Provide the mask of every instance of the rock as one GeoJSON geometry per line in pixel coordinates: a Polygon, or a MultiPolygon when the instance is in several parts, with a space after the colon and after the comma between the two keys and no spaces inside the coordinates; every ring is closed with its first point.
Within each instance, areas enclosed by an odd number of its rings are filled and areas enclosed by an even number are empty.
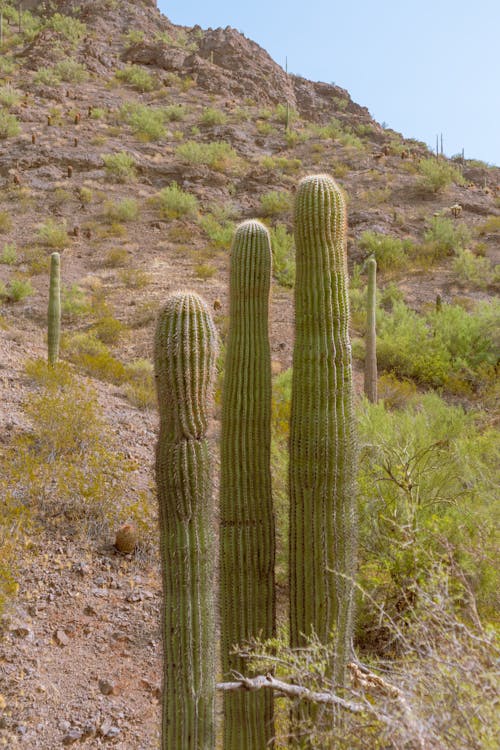
{"type": "Polygon", "coordinates": [[[60,629],[58,629],[55,633],[55,637],[56,641],[60,646],[64,647],[68,645],[70,640],[68,636],[64,630],[60,629]]]}
{"type": "Polygon", "coordinates": [[[114,726],[108,718],[101,725],[100,730],[100,734],[104,737],[110,739],[117,736],[121,732],[120,728],[115,725],[114,726]]]}
{"type": "Polygon", "coordinates": [[[115,684],[105,679],[99,679],[98,683],[100,692],[104,695],[116,695],[118,691],[115,684]]]}
{"type": "Polygon", "coordinates": [[[63,736],[62,743],[64,745],[70,745],[82,739],[83,734],[81,730],[76,728],[72,728],[63,736]]]}
{"type": "Polygon", "coordinates": [[[10,627],[10,631],[16,636],[20,638],[26,638],[30,640],[34,639],[34,634],[31,628],[27,624],[21,623],[16,623],[10,627]]]}

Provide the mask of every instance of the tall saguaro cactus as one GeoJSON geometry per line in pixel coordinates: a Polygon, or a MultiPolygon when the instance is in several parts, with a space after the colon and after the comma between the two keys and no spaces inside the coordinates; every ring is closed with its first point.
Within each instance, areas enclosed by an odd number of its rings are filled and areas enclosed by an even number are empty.
{"type": "MultiPolygon", "coordinates": [[[[271,487],[270,456],[271,374],[268,316],[271,270],[271,251],[268,231],[259,221],[245,221],[237,228],[232,247],[230,282],[230,326],[228,335],[222,408],[220,516],[220,581],[222,668],[225,677],[233,671],[245,672],[244,660],[230,653],[233,646],[255,637],[271,638],[275,631],[275,602],[274,579],[275,534],[271,487]]],[[[270,691],[244,692],[224,695],[224,750],[260,750],[274,746],[273,697],[270,691]]]]}
{"type": "Polygon", "coordinates": [[[367,320],[365,340],[364,392],[371,403],[377,403],[377,365],[376,342],[376,274],[377,266],[375,258],[371,258],[367,260],[368,276],[367,299],[367,320]]]}
{"type": "Polygon", "coordinates": [[[353,578],[355,568],[356,522],[354,487],[355,465],[355,447],[353,417],[351,348],[348,333],[349,313],[346,250],[346,210],[342,194],[333,179],[325,174],[304,178],[298,186],[295,203],[296,278],[295,293],[296,324],[293,369],[290,438],[290,542],[290,631],[292,647],[301,647],[313,632],[325,643],[333,634],[336,654],[330,673],[337,684],[342,684],[349,655],[353,616],[353,578]]]}
{"type": "Polygon", "coordinates": [[[155,373],[160,415],[160,428],[156,454],[156,476],[159,506],[160,539],[164,598],[162,619],[164,659],[161,750],[212,750],[215,746],[214,712],[215,686],[214,533],[211,472],[208,442],[206,437],[208,418],[207,408],[213,388],[217,339],[211,316],[204,301],[197,294],[180,292],[169,297],[158,318],[155,340],[155,373]]]}
{"type": "Polygon", "coordinates": [[[48,312],[48,361],[49,365],[53,365],[57,362],[59,354],[60,339],[61,317],[60,280],[60,255],[57,251],[51,254],[50,267],[49,295],[48,312]]]}

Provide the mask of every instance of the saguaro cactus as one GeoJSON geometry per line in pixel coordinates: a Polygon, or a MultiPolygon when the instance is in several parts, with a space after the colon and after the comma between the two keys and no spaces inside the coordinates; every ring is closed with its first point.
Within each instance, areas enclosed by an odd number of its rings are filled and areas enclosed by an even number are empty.
{"type": "Polygon", "coordinates": [[[57,252],[51,253],[48,310],[48,361],[50,365],[54,365],[58,361],[60,341],[61,315],[60,282],[60,254],[57,252]]]}
{"type": "Polygon", "coordinates": [[[215,681],[214,542],[214,522],[210,460],[206,435],[208,419],[207,409],[214,381],[217,336],[208,308],[202,299],[194,293],[180,292],[170,296],[159,315],[156,331],[154,361],[160,416],[160,428],[156,454],[156,476],[159,505],[160,540],[164,599],[162,616],[164,661],[162,717],[162,750],[211,750],[215,747],[214,713],[215,681]]]}
{"type": "MultiPolygon", "coordinates": [[[[246,669],[242,659],[230,653],[233,646],[253,637],[271,638],[275,629],[274,561],[275,553],[275,535],[271,485],[270,458],[271,367],[268,327],[268,310],[271,274],[271,251],[268,231],[260,222],[251,220],[240,224],[236,231],[232,247],[230,282],[230,326],[228,335],[222,408],[220,516],[220,581],[222,669],[226,678],[233,670],[242,674],[246,669]]],[[[224,750],[260,750],[274,746],[273,698],[269,691],[229,693],[224,696],[224,750]]]]}
{"type": "Polygon", "coordinates": [[[356,522],[354,487],[355,465],[355,445],[353,429],[352,376],[351,349],[348,332],[349,314],[346,251],[346,210],[341,190],[327,174],[304,178],[298,186],[295,203],[296,279],[295,292],[296,325],[293,367],[290,439],[290,570],[290,634],[292,647],[302,647],[313,632],[325,643],[333,636],[336,656],[330,672],[336,684],[343,684],[346,664],[349,657],[353,615],[353,578],[355,568],[356,522]]]}
{"type": "Polygon", "coordinates": [[[377,364],[376,341],[376,274],[377,266],[375,258],[370,258],[367,262],[368,276],[367,299],[367,319],[365,341],[364,389],[365,394],[372,404],[377,402],[377,364]]]}

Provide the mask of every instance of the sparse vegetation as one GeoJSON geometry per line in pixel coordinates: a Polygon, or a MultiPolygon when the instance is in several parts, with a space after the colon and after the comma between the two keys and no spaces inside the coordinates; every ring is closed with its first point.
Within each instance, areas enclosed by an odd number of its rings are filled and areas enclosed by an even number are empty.
{"type": "Polygon", "coordinates": [[[157,86],[157,81],[149,72],[140,66],[136,65],[127,65],[126,67],[116,73],[116,79],[127,84],[141,93],[153,91],[157,86]]]}
{"type": "Polygon", "coordinates": [[[46,246],[55,250],[62,249],[68,244],[68,240],[67,229],[65,223],[60,224],[51,218],[39,227],[37,235],[39,241],[46,246]]]}
{"type": "Polygon", "coordinates": [[[139,207],[136,200],[130,198],[126,198],[118,202],[110,201],[106,201],[104,207],[104,215],[107,221],[111,223],[116,222],[128,222],[135,221],[139,214],[139,207]]]}
{"type": "Polygon", "coordinates": [[[153,199],[153,204],[158,208],[160,213],[164,218],[173,219],[184,217],[195,218],[198,211],[198,202],[195,196],[183,190],[175,182],[170,185],[162,189],[153,199]]]}
{"type": "Polygon", "coordinates": [[[418,166],[420,177],[418,183],[419,187],[423,190],[434,194],[443,191],[453,183],[460,185],[464,184],[464,179],[459,169],[445,161],[433,157],[421,160],[418,166]]]}
{"type": "Polygon", "coordinates": [[[200,143],[192,140],[179,145],[176,150],[177,156],[183,161],[188,163],[204,165],[220,172],[228,171],[235,168],[238,162],[238,156],[229,143],[223,141],[208,143],[200,143]]]}
{"type": "Polygon", "coordinates": [[[260,212],[262,216],[267,217],[279,216],[290,211],[292,204],[292,197],[290,193],[283,191],[270,191],[260,196],[260,212]]]}
{"type": "Polygon", "coordinates": [[[136,169],[135,160],[131,155],[124,151],[123,151],[112,154],[103,155],[103,159],[107,177],[112,181],[123,183],[131,181],[136,177],[136,169]]]}
{"type": "Polygon", "coordinates": [[[16,116],[4,110],[0,110],[0,139],[5,139],[17,136],[21,130],[20,124],[16,116]]]}

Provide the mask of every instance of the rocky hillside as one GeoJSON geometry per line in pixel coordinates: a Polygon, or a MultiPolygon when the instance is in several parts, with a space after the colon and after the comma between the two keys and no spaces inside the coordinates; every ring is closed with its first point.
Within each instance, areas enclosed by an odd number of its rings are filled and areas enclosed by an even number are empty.
{"type": "MultiPolygon", "coordinates": [[[[274,373],[291,366],[293,259],[291,204],[297,179],[311,172],[330,172],[347,192],[349,208],[349,255],[352,273],[359,279],[364,259],[374,251],[379,261],[381,288],[396,282],[410,307],[422,310],[439,295],[443,301],[488,299],[496,290],[500,224],[499,169],[471,160],[436,158],[424,145],[383,127],[343,89],[285,73],[262,48],[232,28],[208,30],[175,26],[157,10],[155,0],[53,0],[24,2],[20,28],[16,2],[4,2],[4,35],[0,55],[0,456],[5,460],[14,441],[32,428],[24,403],[40,386],[25,362],[45,355],[49,257],[54,250],[61,252],[64,336],[62,354],[82,384],[91,383],[110,426],[109,441],[115,440],[132,466],[123,499],[122,519],[155,514],[150,482],[156,423],[150,356],[155,313],[168,292],[183,286],[197,290],[211,303],[222,338],[227,328],[227,254],[236,222],[258,216],[273,230],[275,265],[271,329],[274,373]]],[[[135,750],[158,746],[158,623],[160,591],[155,562],[154,522],[144,524],[140,555],[120,556],[112,546],[112,522],[80,537],[65,514],[46,512],[55,497],[49,497],[45,508],[35,516],[26,549],[18,556],[20,585],[17,600],[4,618],[0,657],[0,743],[47,750],[81,741],[88,747],[112,746],[135,750]]]]}

